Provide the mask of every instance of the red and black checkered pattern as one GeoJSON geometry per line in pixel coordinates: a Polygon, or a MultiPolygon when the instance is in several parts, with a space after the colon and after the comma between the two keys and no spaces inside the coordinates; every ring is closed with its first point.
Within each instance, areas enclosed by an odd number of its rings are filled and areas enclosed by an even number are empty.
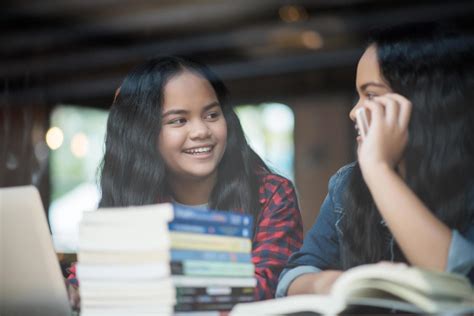
{"type": "Polygon", "coordinates": [[[262,208],[260,215],[256,222],[256,231],[253,239],[252,256],[255,267],[255,275],[257,279],[257,288],[255,294],[255,300],[261,300],[274,298],[279,276],[285,265],[290,255],[301,247],[303,238],[303,231],[302,220],[294,187],[290,181],[280,176],[273,174],[265,174],[262,179],[259,195],[262,208]]]}

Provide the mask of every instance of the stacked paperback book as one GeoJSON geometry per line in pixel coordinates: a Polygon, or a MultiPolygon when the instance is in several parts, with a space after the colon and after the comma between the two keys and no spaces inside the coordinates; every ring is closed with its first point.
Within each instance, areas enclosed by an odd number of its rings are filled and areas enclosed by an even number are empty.
{"type": "Polygon", "coordinates": [[[169,204],[147,206],[103,209],[85,213],[80,225],[79,249],[77,271],[81,300],[81,315],[145,315],[156,314],[163,315],[196,313],[200,311],[217,315],[230,310],[235,304],[252,301],[256,282],[254,275],[254,267],[251,261],[251,237],[253,223],[252,217],[240,213],[209,211],[182,207],[169,204]]]}
{"type": "Polygon", "coordinates": [[[175,218],[169,225],[171,240],[171,269],[173,276],[173,282],[177,291],[175,311],[179,312],[200,311],[228,311],[237,303],[253,301],[254,288],[256,284],[254,276],[254,266],[251,260],[251,250],[252,216],[237,213],[227,212],[204,211],[187,208],[175,208],[175,218]]]}

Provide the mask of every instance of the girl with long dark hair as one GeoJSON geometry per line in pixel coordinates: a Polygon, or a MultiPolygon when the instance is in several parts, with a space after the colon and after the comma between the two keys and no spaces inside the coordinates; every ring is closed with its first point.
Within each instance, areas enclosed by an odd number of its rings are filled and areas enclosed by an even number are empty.
{"type": "Polygon", "coordinates": [[[166,57],[152,60],[138,67],[126,77],[117,93],[109,114],[102,171],[100,182],[102,193],[100,207],[116,207],[170,202],[209,209],[230,210],[247,213],[254,216],[254,224],[252,255],[257,283],[255,298],[259,300],[273,297],[279,275],[291,253],[299,249],[302,242],[302,222],[295,191],[291,181],[271,172],[259,156],[251,149],[246,140],[238,118],[226,99],[227,91],[221,80],[204,65],[175,57],[166,57]]]}
{"type": "Polygon", "coordinates": [[[391,28],[375,36],[359,61],[357,69],[356,84],[359,100],[350,113],[350,119],[356,122],[356,111],[363,107],[368,114],[369,126],[366,136],[358,136],[357,162],[341,168],[329,181],[329,192],[321,208],[317,221],[306,236],[301,250],[292,255],[286,268],[280,277],[277,296],[307,293],[327,293],[342,271],[360,265],[385,261],[400,262],[433,270],[456,272],[466,275],[474,283],[474,71],[473,38],[427,25],[391,28]]]}

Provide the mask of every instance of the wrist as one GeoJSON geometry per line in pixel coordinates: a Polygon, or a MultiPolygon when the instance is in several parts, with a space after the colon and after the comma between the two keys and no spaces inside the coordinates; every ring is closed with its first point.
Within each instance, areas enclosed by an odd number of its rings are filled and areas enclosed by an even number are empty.
{"type": "Polygon", "coordinates": [[[378,162],[374,163],[370,163],[369,165],[363,166],[361,164],[361,169],[363,177],[366,183],[369,188],[381,177],[388,174],[395,173],[395,172],[394,168],[387,163],[385,162],[378,162]]]}
{"type": "Polygon", "coordinates": [[[342,271],[338,270],[327,270],[319,273],[313,284],[313,288],[312,292],[316,294],[325,295],[329,294],[331,290],[333,285],[342,273],[342,271]]]}

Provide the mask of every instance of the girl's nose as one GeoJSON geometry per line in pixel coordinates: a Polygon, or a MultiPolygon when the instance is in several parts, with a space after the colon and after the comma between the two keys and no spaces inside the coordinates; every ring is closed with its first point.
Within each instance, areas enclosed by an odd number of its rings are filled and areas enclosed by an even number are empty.
{"type": "Polygon", "coordinates": [[[350,119],[355,122],[356,120],[356,116],[355,114],[357,110],[358,109],[362,107],[362,103],[360,99],[359,99],[352,109],[351,110],[349,114],[350,119]]]}
{"type": "Polygon", "coordinates": [[[190,138],[193,139],[200,139],[207,138],[211,135],[210,130],[206,123],[200,120],[192,123],[191,126],[190,138]]]}

